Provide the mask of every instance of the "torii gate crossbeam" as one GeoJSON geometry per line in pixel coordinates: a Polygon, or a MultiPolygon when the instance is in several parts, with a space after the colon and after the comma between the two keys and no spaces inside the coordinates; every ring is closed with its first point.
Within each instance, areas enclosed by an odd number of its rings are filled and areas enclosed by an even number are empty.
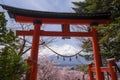
{"type": "Polygon", "coordinates": [[[110,19],[110,14],[108,13],[87,13],[83,14],[71,13],[62,13],[48,12],[38,11],[28,10],[12,7],[4,5],[2,5],[3,8],[7,10],[11,18],[14,18],[17,22],[28,23],[33,23],[34,25],[34,30],[26,31],[17,31],[18,35],[22,36],[24,35],[29,36],[33,36],[32,46],[31,55],[32,62],[31,63],[30,80],[37,80],[37,71],[38,65],[37,67],[38,56],[39,38],[41,36],[62,36],[67,37],[65,36],[72,37],[92,37],[92,41],[94,56],[95,68],[96,76],[96,80],[104,80],[104,75],[100,70],[101,65],[102,67],[102,63],[99,52],[99,48],[97,36],[97,33],[93,27],[96,23],[99,24],[107,24],[112,21],[110,19]],[[89,32],[70,32],[69,27],[70,24],[83,24],[87,25],[94,24],[92,25],[91,26],[91,31],[89,32]],[[62,32],[52,31],[42,31],[40,28],[40,26],[43,24],[41,23],[46,24],[59,24],[63,25],[62,30],[62,32]]]}
{"type": "Polygon", "coordinates": [[[97,53],[99,53],[99,49],[97,37],[97,34],[94,28],[92,27],[91,26],[91,31],[89,32],[69,32],[72,34],[67,33],[69,34],[62,33],[64,32],[51,32],[53,31],[49,32],[45,32],[45,30],[42,34],[42,31],[40,29],[40,24],[36,24],[34,27],[34,32],[33,30],[29,31],[28,30],[28,34],[27,31],[20,31],[16,32],[19,34],[17,35],[23,36],[30,35],[28,36],[33,36],[32,48],[31,55],[31,59],[33,59],[36,63],[33,63],[33,68],[31,72],[31,80],[37,80],[34,78],[38,76],[35,75],[37,75],[37,60],[38,54],[39,36],[62,36],[62,37],[65,36],[80,37],[92,37],[92,41],[94,54],[94,60],[96,68],[96,75],[101,75],[97,77],[99,80],[105,80],[101,78],[103,78],[102,72],[101,74],[100,70],[99,66],[100,68],[102,61],[101,63],[100,55],[97,53]],[[32,33],[33,34],[30,33],[31,31],[32,33]],[[57,33],[58,33],[60,34],[58,35],[57,33]],[[41,31],[41,35],[40,33],[41,31]],[[45,33],[47,34],[44,34],[45,33]]]}

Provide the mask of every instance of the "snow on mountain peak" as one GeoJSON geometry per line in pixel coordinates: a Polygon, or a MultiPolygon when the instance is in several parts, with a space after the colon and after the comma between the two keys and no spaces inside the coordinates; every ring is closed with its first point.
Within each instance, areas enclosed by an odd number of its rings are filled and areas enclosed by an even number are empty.
{"type": "MultiPolygon", "coordinates": [[[[63,55],[71,55],[71,54],[76,54],[79,50],[73,46],[68,44],[65,44],[61,46],[57,46],[57,45],[50,46],[51,49],[53,49],[56,52],[63,55]]],[[[45,54],[46,55],[46,54],[53,55],[53,54],[56,54],[52,52],[52,51],[46,48],[42,50],[40,50],[40,54],[42,55],[42,54],[44,55],[45,54]],[[45,53],[43,54],[43,53],[45,53]]]]}

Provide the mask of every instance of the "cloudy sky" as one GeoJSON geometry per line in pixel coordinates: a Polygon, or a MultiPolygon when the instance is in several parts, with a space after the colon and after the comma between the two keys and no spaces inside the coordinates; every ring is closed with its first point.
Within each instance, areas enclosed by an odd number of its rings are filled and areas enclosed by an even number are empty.
{"type": "Polygon", "coordinates": [[[37,10],[48,11],[63,12],[71,12],[74,11],[70,8],[73,6],[72,2],[75,1],[73,2],[84,1],[82,0],[0,0],[1,2],[1,3],[12,6],[23,8],[37,10]]]}
{"type": "MultiPolygon", "coordinates": [[[[74,12],[71,7],[75,6],[71,3],[74,1],[75,2],[84,1],[82,0],[0,0],[0,4],[3,4],[16,7],[27,9],[36,10],[44,11],[59,12],[74,12]]],[[[60,53],[60,54],[73,53],[73,54],[79,51],[80,48],[78,46],[78,42],[74,39],[76,38],[74,38],[67,40],[63,40],[60,38],[59,37],[58,41],[52,44],[52,48],[60,53]]],[[[47,53],[51,53],[49,54],[53,53],[48,50],[48,49],[45,49],[41,52],[45,54],[47,53]]],[[[51,29],[56,29],[54,28],[50,27],[52,28],[51,29]]],[[[55,24],[54,26],[56,26],[55,24]]],[[[47,28],[49,29],[51,28],[47,28]]]]}

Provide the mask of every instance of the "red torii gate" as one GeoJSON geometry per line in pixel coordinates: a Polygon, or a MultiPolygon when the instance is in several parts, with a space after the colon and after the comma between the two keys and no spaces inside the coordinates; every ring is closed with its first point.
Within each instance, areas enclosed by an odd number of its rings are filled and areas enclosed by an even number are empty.
{"type": "MultiPolygon", "coordinates": [[[[38,63],[38,55],[39,41],[39,37],[42,36],[58,36],[67,37],[65,36],[72,37],[92,37],[92,43],[94,55],[94,59],[95,67],[94,72],[96,72],[96,80],[104,80],[104,75],[100,68],[102,65],[101,57],[99,53],[99,48],[97,36],[97,32],[95,30],[93,26],[99,24],[107,24],[111,22],[110,18],[110,14],[108,13],[88,13],[84,14],[70,13],[61,13],[49,12],[45,12],[29,10],[22,9],[8,6],[4,5],[2,5],[3,8],[7,10],[11,18],[13,18],[17,21],[15,22],[29,23],[33,23],[34,25],[34,30],[26,31],[17,31],[17,34],[20,36],[33,36],[32,44],[31,57],[32,62],[31,63],[30,80],[36,80],[37,78],[37,74],[38,66],[37,61],[38,63]],[[89,25],[91,26],[91,30],[88,32],[70,32],[69,25],[71,24],[80,24],[89,25]],[[61,24],[62,26],[62,31],[44,31],[40,29],[42,24],[61,24]]],[[[90,80],[93,80],[93,76],[91,77],[90,75],[90,80]]]]}

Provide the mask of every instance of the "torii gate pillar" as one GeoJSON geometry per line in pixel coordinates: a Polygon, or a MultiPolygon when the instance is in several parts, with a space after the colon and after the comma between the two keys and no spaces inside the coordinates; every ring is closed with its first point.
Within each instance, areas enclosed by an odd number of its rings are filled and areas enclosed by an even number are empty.
{"type": "Polygon", "coordinates": [[[32,65],[31,63],[30,77],[30,80],[37,80],[37,76],[38,66],[38,54],[39,44],[39,40],[40,34],[39,36],[40,28],[40,27],[42,23],[39,21],[35,21],[33,22],[34,26],[33,37],[32,45],[31,56],[32,65]]]}
{"type": "MultiPolygon", "coordinates": [[[[13,18],[17,21],[15,22],[30,23],[34,23],[34,30],[28,31],[18,31],[18,35],[21,36],[25,35],[28,36],[33,36],[32,46],[31,55],[31,60],[30,67],[31,65],[30,74],[30,80],[37,80],[37,74],[38,66],[37,62],[38,60],[38,56],[39,40],[40,36],[60,36],[64,38],[65,37],[83,37],[92,37],[92,42],[94,55],[95,69],[96,76],[96,80],[104,80],[103,74],[100,68],[102,63],[99,52],[99,48],[97,36],[97,33],[93,27],[91,27],[91,31],[89,32],[70,32],[69,29],[69,25],[72,24],[77,24],[88,25],[92,23],[107,24],[111,22],[111,17],[110,19],[111,14],[109,13],[88,13],[84,14],[68,13],[63,13],[49,12],[28,10],[12,7],[4,5],[2,5],[3,8],[7,10],[11,18],[13,18]],[[63,25],[63,29],[62,32],[50,31],[46,31],[40,30],[40,26],[43,22],[43,24],[59,24],[63,25]],[[34,21],[37,20],[39,21],[34,21]],[[41,22],[42,20],[42,23],[41,22]]],[[[111,73],[113,72],[111,68],[111,73]]],[[[93,77],[92,75],[91,79],[93,77]]]]}
{"type": "Polygon", "coordinates": [[[104,80],[104,74],[105,73],[101,72],[100,67],[102,66],[102,62],[101,58],[99,45],[98,42],[99,42],[98,39],[97,32],[94,28],[92,24],[91,26],[92,36],[92,44],[94,56],[95,69],[96,75],[96,80],[104,80]]]}

